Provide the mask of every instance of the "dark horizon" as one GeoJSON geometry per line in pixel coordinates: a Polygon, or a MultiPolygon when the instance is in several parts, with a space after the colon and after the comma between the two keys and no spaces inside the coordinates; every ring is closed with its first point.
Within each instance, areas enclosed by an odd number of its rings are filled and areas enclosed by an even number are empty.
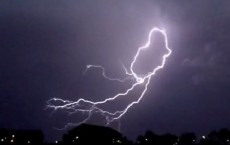
{"type": "Polygon", "coordinates": [[[226,128],[223,128],[219,130],[213,130],[207,134],[203,134],[202,136],[198,136],[193,132],[185,132],[179,135],[168,133],[162,134],[158,134],[150,130],[145,131],[145,133],[138,135],[135,140],[132,141],[121,133],[111,128],[107,127],[87,124],[83,124],[70,129],[67,133],[63,134],[61,139],[55,141],[49,142],[46,141],[43,133],[41,130],[25,130],[3,129],[0,128],[0,144],[8,145],[9,144],[30,144],[35,145],[50,144],[59,144],[63,145],[74,144],[105,144],[109,145],[110,144],[133,145],[153,145],[151,144],[160,145],[226,145],[230,144],[230,130],[226,128]]]}

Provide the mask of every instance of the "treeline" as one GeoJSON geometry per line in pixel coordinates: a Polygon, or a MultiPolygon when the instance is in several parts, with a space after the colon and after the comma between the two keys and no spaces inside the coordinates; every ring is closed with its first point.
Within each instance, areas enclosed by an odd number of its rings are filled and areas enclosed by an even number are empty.
{"type": "Polygon", "coordinates": [[[142,145],[230,145],[230,130],[229,130],[225,128],[223,129],[218,130],[220,131],[213,131],[206,135],[200,136],[196,136],[196,134],[192,132],[184,133],[179,136],[178,136],[171,134],[159,135],[155,134],[151,131],[148,131],[143,135],[138,136],[137,140],[135,144],[142,145]]]}
{"type": "Polygon", "coordinates": [[[64,134],[62,140],[51,143],[44,143],[44,137],[42,131],[36,130],[16,130],[0,129],[0,144],[3,145],[46,145],[50,144],[63,145],[230,145],[230,132],[227,128],[221,129],[217,131],[213,131],[206,135],[200,136],[196,136],[196,134],[192,132],[184,133],[179,136],[171,134],[167,134],[161,135],[156,134],[151,131],[148,131],[143,135],[138,136],[135,142],[129,140],[120,133],[113,129],[106,127],[91,125],[83,124],[78,126],[64,134]]]}

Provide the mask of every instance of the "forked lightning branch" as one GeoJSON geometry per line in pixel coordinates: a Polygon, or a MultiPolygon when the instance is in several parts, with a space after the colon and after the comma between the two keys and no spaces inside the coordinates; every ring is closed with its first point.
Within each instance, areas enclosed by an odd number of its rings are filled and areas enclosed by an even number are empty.
{"type": "Polygon", "coordinates": [[[88,121],[94,113],[98,113],[105,117],[106,120],[108,124],[123,117],[129,110],[132,107],[140,102],[143,98],[148,89],[148,86],[152,77],[156,74],[157,71],[163,68],[164,68],[167,59],[171,54],[172,50],[169,48],[168,44],[168,40],[166,32],[164,30],[154,27],[156,28],[151,29],[148,35],[148,37],[147,41],[144,46],[139,47],[128,68],[125,68],[125,72],[127,76],[127,77],[123,79],[113,78],[107,74],[104,67],[100,65],[91,65],[91,64],[86,66],[86,70],[83,72],[85,73],[90,69],[101,69],[103,77],[108,80],[113,81],[117,81],[122,83],[130,79],[134,80],[133,84],[125,91],[123,92],[119,92],[114,96],[109,97],[103,100],[96,101],[96,102],[88,100],[81,98],[76,101],[65,100],[61,98],[53,98],[47,101],[47,107],[52,109],[55,111],[62,109],[67,110],[70,114],[74,114],[80,112],[88,114],[85,117],[82,121],[74,123],[67,123],[65,127],[79,125],[88,121]],[[155,33],[159,33],[163,35],[165,48],[168,52],[162,56],[162,59],[160,64],[154,68],[153,67],[152,71],[144,75],[138,75],[134,70],[134,66],[139,57],[140,53],[145,49],[150,49],[151,39],[151,38],[155,33]],[[127,97],[131,91],[135,90],[138,87],[142,86],[144,85],[143,89],[140,94],[136,100],[130,102],[125,108],[121,108],[120,110],[110,111],[107,110],[100,107],[102,105],[110,102],[110,103],[116,100],[117,98],[122,97],[127,97]],[[57,104],[62,104],[60,105],[55,105],[57,104]]]}

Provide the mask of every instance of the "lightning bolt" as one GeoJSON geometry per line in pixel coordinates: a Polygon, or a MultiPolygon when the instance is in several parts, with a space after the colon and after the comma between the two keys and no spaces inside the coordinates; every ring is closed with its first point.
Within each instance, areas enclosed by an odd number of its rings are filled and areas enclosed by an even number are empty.
{"type": "Polygon", "coordinates": [[[165,31],[161,29],[155,27],[149,31],[148,39],[144,46],[139,47],[128,69],[122,64],[123,67],[127,76],[126,78],[122,79],[113,78],[107,75],[105,69],[105,68],[100,65],[87,65],[84,74],[90,69],[101,69],[102,71],[102,76],[106,79],[110,80],[111,81],[117,81],[122,83],[130,79],[131,79],[135,80],[131,86],[125,91],[117,94],[113,96],[100,101],[96,101],[96,102],[88,100],[81,98],[76,101],[64,100],[60,98],[53,98],[47,101],[47,108],[51,108],[55,111],[60,109],[64,109],[69,111],[69,115],[80,112],[85,113],[88,115],[81,122],[73,123],[67,123],[64,128],[71,126],[74,126],[79,125],[88,121],[94,113],[98,113],[105,117],[107,124],[109,124],[114,121],[119,119],[126,114],[129,109],[136,104],[138,104],[142,99],[148,89],[148,86],[152,77],[156,74],[157,71],[163,68],[164,68],[167,58],[171,55],[172,51],[169,47],[168,44],[168,39],[165,31]],[[162,59],[161,64],[155,67],[152,71],[145,75],[138,75],[134,70],[134,66],[142,50],[147,49],[148,49],[151,43],[151,39],[152,35],[157,32],[164,36],[164,42],[167,53],[163,55],[162,59]],[[141,85],[144,85],[144,88],[141,93],[137,100],[130,102],[124,109],[115,111],[114,112],[106,110],[100,107],[100,105],[113,101],[118,98],[124,96],[126,96],[137,87],[141,85]],[[55,105],[55,104],[59,104],[60,105],[55,105]]]}
{"type": "MultiPolygon", "coordinates": [[[[83,74],[87,74],[86,73],[89,69],[98,68],[96,69],[101,69],[102,71],[102,76],[106,79],[111,81],[115,81],[122,82],[122,83],[130,79],[133,79],[133,77],[127,77],[122,79],[114,78],[113,78],[109,76],[107,76],[106,72],[104,67],[100,65],[95,65],[89,64],[91,65],[87,65],[85,71],[84,70],[83,74]]],[[[125,70],[126,74],[128,74],[127,71],[127,70],[124,66],[123,64],[123,66],[125,70]]]]}

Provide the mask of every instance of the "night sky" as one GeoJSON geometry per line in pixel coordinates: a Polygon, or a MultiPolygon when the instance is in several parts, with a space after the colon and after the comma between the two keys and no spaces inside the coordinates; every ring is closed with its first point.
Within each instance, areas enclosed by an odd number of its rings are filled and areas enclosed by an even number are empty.
{"type": "MultiPolygon", "coordinates": [[[[154,27],[164,28],[168,35],[169,45],[173,52],[167,61],[165,68],[161,70],[152,78],[148,91],[141,102],[133,107],[120,119],[121,125],[121,132],[130,139],[135,139],[137,135],[142,134],[147,130],[160,134],[168,132],[178,134],[189,131],[193,131],[199,135],[208,133],[209,131],[226,127],[230,127],[230,98],[229,94],[230,78],[230,1],[210,0],[192,0],[188,1],[182,0],[173,1],[169,0],[65,0],[34,1],[30,0],[16,1],[0,0],[0,7],[0,128],[31,129],[42,129],[48,141],[59,139],[66,130],[60,131],[54,129],[62,127],[68,122],[80,121],[83,115],[74,115],[70,117],[62,111],[51,114],[53,110],[45,109],[46,101],[53,97],[57,97],[70,100],[76,100],[81,97],[94,101],[103,99],[127,88],[130,83],[120,83],[104,80],[99,71],[91,71],[83,75],[86,64],[99,64],[105,67],[108,74],[115,77],[124,77],[124,71],[120,62],[122,62],[127,66],[131,63],[132,59],[138,48],[146,42],[149,30],[154,27]]],[[[100,125],[105,125],[105,119],[100,116],[93,116],[89,123],[100,125]]],[[[109,107],[119,107],[131,98],[128,97],[109,107]]],[[[158,55],[155,51],[148,54],[155,63],[158,55]]],[[[152,61],[142,64],[140,68],[150,65],[152,61]]],[[[116,128],[116,122],[111,126],[116,128]]]]}

